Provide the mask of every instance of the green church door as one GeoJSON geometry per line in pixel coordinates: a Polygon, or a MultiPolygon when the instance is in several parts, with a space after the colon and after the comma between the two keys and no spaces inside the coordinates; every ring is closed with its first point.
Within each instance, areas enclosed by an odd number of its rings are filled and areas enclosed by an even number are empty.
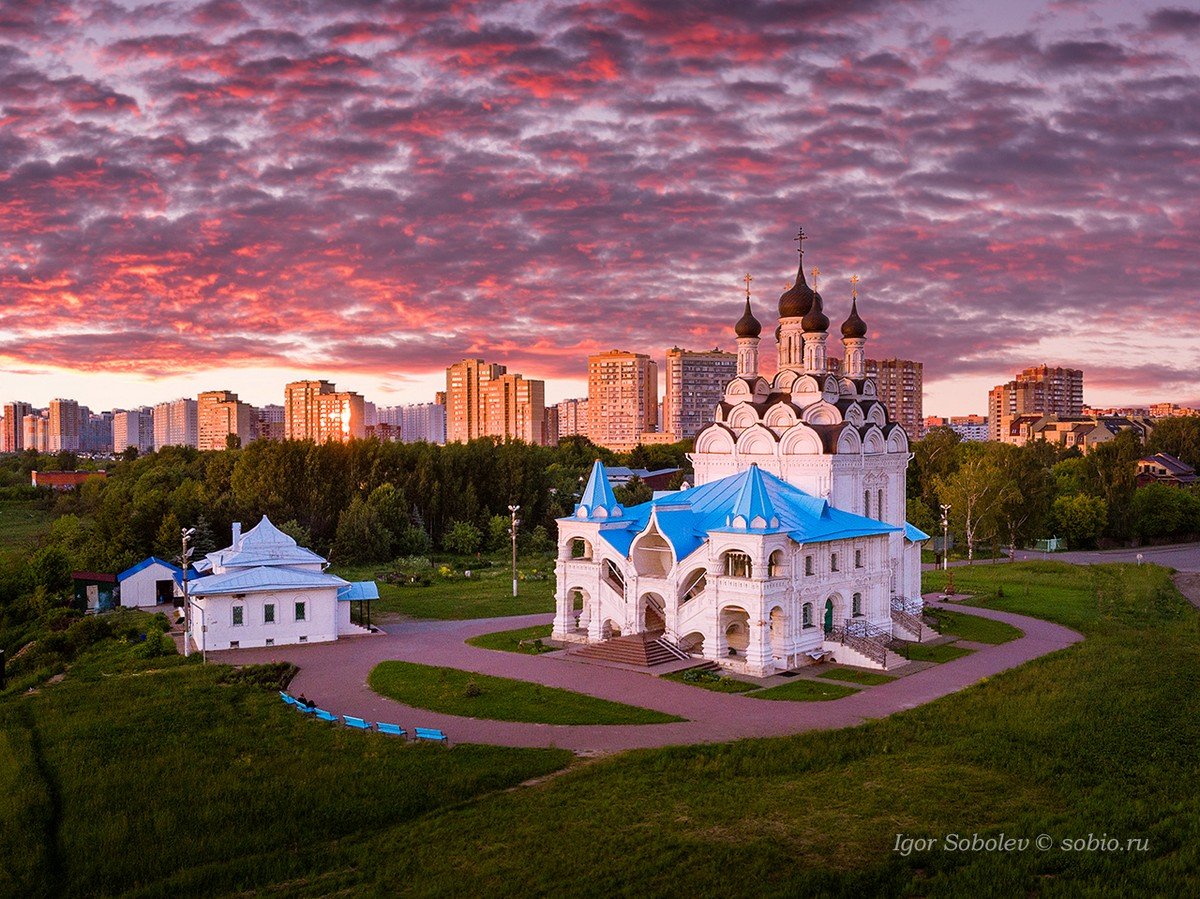
{"type": "Polygon", "coordinates": [[[834,626],[833,623],[833,604],[831,599],[827,599],[824,612],[824,632],[827,634],[832,632],[834,626]]]}

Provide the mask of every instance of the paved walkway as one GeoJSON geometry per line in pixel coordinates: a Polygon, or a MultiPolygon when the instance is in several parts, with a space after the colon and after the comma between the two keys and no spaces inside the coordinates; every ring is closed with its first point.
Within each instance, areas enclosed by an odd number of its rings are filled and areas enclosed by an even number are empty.
{"type": "Polygon", "coordinates": [[[289,660],[301,667],[290,688],[332,712],[397,723],[410,730],[414,725],[444,729],[453,743],[480,743],[519,747],[560,747],[586,754],[781,735],[851,726],[932,701],[997,673],[1082,640],[1082,636],[1062,626],[1017,614],[954,605],[955,610],[1009,623],[1024,631],[1025,636],[831,702],[767,702],[735,694],[722,694],[655,677],[649,673],[586,665],[560,658],[488,650],[464,644],[467,637],[552,622],[550,614],[462,621],[412,621],[390,624],[391,633],[342,639],[333,643],[208,653],[210,659],[237,664],[289,660]],[[390,658],[530,681],[653,709],[687,718],[686,722],[652,725],[596,725],[574,726],[506,722],[460,717],[413,708],[374,693],[365,683],[375,665],[390,658]]]}

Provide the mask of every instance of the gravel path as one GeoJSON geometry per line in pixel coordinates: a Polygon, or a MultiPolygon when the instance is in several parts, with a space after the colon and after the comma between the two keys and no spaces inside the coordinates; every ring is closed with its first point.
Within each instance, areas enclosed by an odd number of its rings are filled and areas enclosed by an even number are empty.
{"type": "Polygon", "coordinates": [[[461,621],[410,621],[389,625],[391,633],[342,639],[333,643],[209,653],[210,659],[235,664],[288,660],[301,667],[290,688],[330,711],[400,724],[410,730],[414,726],[442,728],[454,743],[480,743],[519,747],[561,747],[585,754],[792,734],[810,730],[841,728],[927,703],[995,674],[1082,640],[1082,636],[1062,626],[1012,613],[953,605],[954,610],[1008,623],[1024,631],[1025,636],[833,701],[819,702],[768,702],[734,694],[722,694],[662,679],[648,673],[588,665],[548,655],[536,656],[482,649],[463,643],[471,636],[552,622],[549,614],[461,621]],[[675,724],[570,726],[507,722],[459,717],[412,708],[374,693],[365,683],[375,665],[390,658],[536,682],[666,712],[689,720],[675,724]]]}

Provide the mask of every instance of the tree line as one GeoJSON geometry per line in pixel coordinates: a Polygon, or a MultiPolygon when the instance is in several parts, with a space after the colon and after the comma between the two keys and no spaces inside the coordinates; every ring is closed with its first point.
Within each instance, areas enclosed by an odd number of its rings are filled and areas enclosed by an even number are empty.
{"type": "Polygon", "coordinates": [[[1125,545],[1131,542],[1192,539],[1200,534],[1200,492],[1162,485],[1136,486],[1137,461],[1146,455],[1165,451],[1192,465],[1200,464],[1200,419],[1170,419],[1161,421],[1144,447],[1132,432],[1123,432],[1085,454],[1037,440],[1020,447],[1001,443],[966,442],[948,428],[935,428],[913,445],[913,461],[908,470],[909,519],[930,534],[941,535],[941,506],[948,503],[950,528],[956,545],[971,559],[982,548],[1011,551],[1050,537],[1064,538],[1070,548],[1125,545]]]}

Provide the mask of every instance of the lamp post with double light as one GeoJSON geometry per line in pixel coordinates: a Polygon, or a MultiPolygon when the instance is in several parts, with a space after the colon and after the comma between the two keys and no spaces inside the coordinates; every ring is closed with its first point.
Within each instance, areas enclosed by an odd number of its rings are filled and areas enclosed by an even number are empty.
{"type": "Polygon", "coordinates": [[[184,653],[185,657],[190,656],[192,625],[192,619],[188,587],[188,570],[193,553],[191,542],[196,532],[196,528],[182,528],[181,533],[182,550],[181,559],[183,574],[182,584],[183,594],[183,603],[185,618],[185,634],[184,653]]]}
{"type": "Polygon", "coordinates": [[[517,517],[517,513],[520,509],[520,505],[509,505],[508,508],[510,512],[511,522],[510,532],[511,536],[512,554],[512,593],[513,597],[518,597],[517,550],[517,530],[520,523],[517,517]]]}
{"type": "Polygon", "coordinates": [[[950,504],[941,504],[941,511],[942,513],[941,522],[943,529],[943,544],[942,548],[943,556],[943,570],[948,570],[948,554],[949,550],[948,535],[950,504]]]}

